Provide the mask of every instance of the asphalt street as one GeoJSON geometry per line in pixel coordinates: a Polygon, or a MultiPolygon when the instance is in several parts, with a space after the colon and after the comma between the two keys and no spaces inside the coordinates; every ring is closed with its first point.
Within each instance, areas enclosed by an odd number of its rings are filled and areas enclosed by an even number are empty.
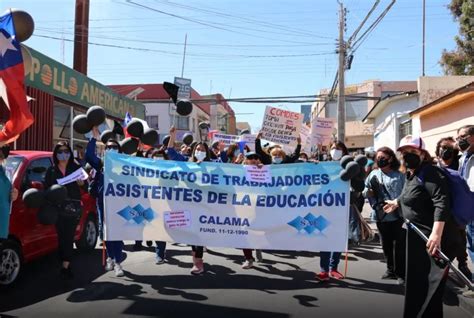
{"type": "MultiPolygon", "coordinates": [[[[385,270],[381,249],[375,242],[349,250],[347,278],[341,281],[332,280],[323,284],[314,279],[314,273],[319,267],[318,253],[263,251],[263,260],[252,269],[242,270],[243,252],[236,249],[211,248],[205,253],[206,273],[200,276],[191,276],[188,271],[192,266],[189,247],[168,244],[167,263],[157,266],[154,261],[154,247],[137,252],[132,251],[132,241],[126,247],[127,258],[124,262],[125,277],[117,278],[113,272],[104,272],[101,263],[101,251],[99,247],[91,254],[76,254],[74,261],[74,280],[64,281],[59,278],[59,265],[55,255],[48,256],[25,266],[22,277],[13,288],[0,290],[0,317],[186,317],[276,317],[401,317],[403,308],[403,287],[397,285],[396,281],[379,279],[385,270]]],[[[455,297],[445,297],[445,317],[470,317],[457,305],[455,297]]],[[[344,261],[340,266],[340,271],[344,272],[344,261]]]]}

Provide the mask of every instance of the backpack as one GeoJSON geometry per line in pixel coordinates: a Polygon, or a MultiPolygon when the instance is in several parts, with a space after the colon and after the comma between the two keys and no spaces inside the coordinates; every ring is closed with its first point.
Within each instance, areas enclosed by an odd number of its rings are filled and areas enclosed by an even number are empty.
{"type": "MultiPolygon", "coordinates": [[[[474,220],[474,192],[471,192],[466,180],[459,174],[459,172],[448,168],[433,166],[436,169],[442,173],[446,178],[448,182],[448,186],[449,190],[451,211],[457,223],[463,226],[474,220]]],[[[424,183],[423,176],[424,178],[424,170],[421,170],[420,175],[417,177],[424,183]]]]}

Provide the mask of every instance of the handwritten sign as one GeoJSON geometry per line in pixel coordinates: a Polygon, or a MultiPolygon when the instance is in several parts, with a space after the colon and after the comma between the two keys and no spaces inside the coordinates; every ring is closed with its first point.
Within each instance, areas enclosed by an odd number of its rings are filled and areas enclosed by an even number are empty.
{"type": "Polygon", "coordinates": [[[263,132],[262,138],[269,141],[282,145],[289,145],[296,146],[302,124],[303,115],[299,113],[268,106],[266,108],[261,131],[263,132]]]}
{"type": "Polygon", "coordinates": [[[87,180],[89,176],[88,175],[86,171],[82,168],[79,168],[74,172],[63,178],[57,180],[57,183],[60,185],[66,185],[73,182],[80,180],[87,180]]]}
{"type": "Polygon", "coordinates": [[[328,145],[331,143],[335,119],[331,118],[321,118],[317,117],[312,120],[311,127],[311,135],[312,143],[316,145],[320,144],[323,145],[328,145]]]}
{"type": "Polygon", "coordinates": [[[245,167],[246,179],[251,182],[271,182],[271,173],[269,167],[271,166],[265,165],[260,167],[256,166],[248,165],[246,166],[245,167]]]}
{"type": "Polygon", "coordinates": [[[190,227],[191,223],[191,216],[189,211],[177,211],[173,212],[165,212],[164,215],[164,220],[167,228],[171,229],[176,228],[185,228],[190,227]]]}
{"type": "Polygon", "coordinates": [[[214,142],[218,141],[223,143],[227,146],[229,146],[240,141],[240,136],[234,135],[232,135],[222,134],[217,133],[213,135],[213,142],[214,142]]]}

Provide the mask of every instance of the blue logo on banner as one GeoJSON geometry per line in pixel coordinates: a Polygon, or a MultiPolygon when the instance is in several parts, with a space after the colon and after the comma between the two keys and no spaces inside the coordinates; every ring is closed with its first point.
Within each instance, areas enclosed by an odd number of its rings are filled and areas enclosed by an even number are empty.
{"type": "Polygon", "coordinates": [[[128,206],[117,212],[117,214],[118,214],[127,221],[131,221],[132,220],[137,224],[142,224],[146,221],[151,222],[155,217],[155,212],[150,208],[146,209],[141,205],[139,204],[134,207],[132,207],[128,206]]]}
{"type": "Polygon", "coordinates": [[[330,222],[322,216],[316,216],[311,213],[309,213],[303,217],[299,216],[287,223],[289,225],[295,228],[299,232],[302,230],[309,234],[313,233],[315,230],[319,230],[321,232],[325,230],[329,226],[330,222]]]}

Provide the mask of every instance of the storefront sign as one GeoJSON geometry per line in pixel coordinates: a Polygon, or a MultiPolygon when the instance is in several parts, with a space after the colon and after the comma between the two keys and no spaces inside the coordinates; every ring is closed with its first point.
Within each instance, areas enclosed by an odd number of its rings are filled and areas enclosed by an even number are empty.
{"type": "Polygon", "coordinates": [[[111,89],[64,65],[31,48],[28,48],[32,56],[32,62],[31,69],[25,80],[26,85],[39,89],[59,98],[87,107],[95,105],[99,105],[103,107],[108,115],[119,118],[124,118],[127,111],[134,117],[144,119],[145,115],[145,106],[138,102],[132,100],[116,93],[111,89]]]}

